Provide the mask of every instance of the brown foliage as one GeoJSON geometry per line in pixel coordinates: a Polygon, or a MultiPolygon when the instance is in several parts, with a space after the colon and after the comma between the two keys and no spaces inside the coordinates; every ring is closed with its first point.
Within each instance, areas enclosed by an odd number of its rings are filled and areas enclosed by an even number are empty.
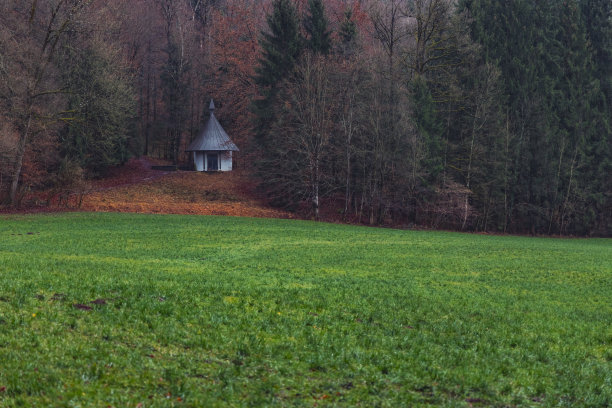
{"type": "MultiPolygon", "coordinates": [[[[251,101],[255,98],[257,90],[252,80],[259,55],[258,37],[265,17],[262,7],[251,1],[235,0],[229,1],[225,10],[213,10],[211,14],[210,41],[210,57],[209,61],[210,73],[214,79],[207,84],[204,91],[215,99],[219,108],[218,113],[219,119],[235,143],[245,152],[250,141],[252,117],[250,110],[251,101]]],[[[240,167],[248,167],[250,161],[240,162],[240,167]]]]}
{"type": "Polygon", "coordinates": [[[241,171],[210,173],[188,172],[183,171],[171,172],[154,171],[150,169],[150,162],[144,159],[130,161],[125,167],[117,168],[112,176],[97,183],[95,191],[87,195],[83,201],[82,209],[92,211],[126,212],[172,214],[220,215],[275,218],[293,218],[292,214],[269,208],[261,196],[257,195],[254,188],[255,184],[246,172],[241,171]]]}

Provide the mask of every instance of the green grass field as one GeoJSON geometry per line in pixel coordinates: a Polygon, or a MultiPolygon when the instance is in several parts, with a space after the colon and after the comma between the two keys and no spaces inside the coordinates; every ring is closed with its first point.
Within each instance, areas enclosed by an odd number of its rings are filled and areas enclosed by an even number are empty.
{"type": "Polygon", "coordinates": [[[39,407],[294,406],[603,407],[612,406],[612,239],[547,239],[391,230],[296,221],[192,216],[77,214],[0,217],[0,407],[39,407]]]}

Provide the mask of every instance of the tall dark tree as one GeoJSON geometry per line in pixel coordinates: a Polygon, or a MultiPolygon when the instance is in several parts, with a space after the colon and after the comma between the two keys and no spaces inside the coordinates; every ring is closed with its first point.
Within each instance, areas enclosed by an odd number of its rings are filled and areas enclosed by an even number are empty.
{"type": "Polygon", "coordinates": [[[167,46],[167,60],[160,75],[161,83],[161,88],[164,98],[165,108],[165,114],[163,126],[166,131],[165,139],[169,148],[167,149],[168,159],[170,159],[176,164],[179,159],[179,154],[183,132],[187,129],[188,119],[189,94],[190,90],[187,75],[190,69],[190,65],[186,59],[178,46],[172,39],[167,46]]]}
{"type": "MultiPolygon", "coordinates": [[[[588,37],[597,37],[593,32],[606,30],[605,23],[592,18],[591,23],[600,24],[598,28],[589,28],[576,0],[567,0],[560,8],[560,22],[558,34],[560,59],[564,61],[558,82],[560,131],[567,143],[565,166],[559,166],[563,190],[558,192],[555,225],[558,232],[587,233],[594,230],[603,230],[610,227],[601,216],[612,202],[611,182],[609,175],[612,171],[611,153],[609,143],[611,132],[605,93],[605,71],[612,73],[611,69],[598,64],[603,50],[589,44],[588,37]]],[[[594,8],[604,5],[600,3],[591,2],[594,8]]]]}
{"type": "Polygon", "coordinates": [[[64,81],[69,92],[67,110],[72,118],[60,133],[62,156],[78,165],[90,174],[98,174],[108,167],[127,160],[129,139],[132,134],[132,121],[135,108],[135,93],[131,86],[131,78],[116,51],[99,43],[95,43],[85,47],[69,48],[62,53],[64,81]]]}
{"type": "Polygon", "coordinates": [[[351,8],[345,11],[338,33],[340,45],[343,53],[351,55],[355,50],[357,38],[357,26],[353,18],[353,14],[351,8]]]}
{"type": "Polygon", "coordinates": [[[612,171],[612,2],[605,0],[579,0],[592,57],[595,77],[600,84],[601,94],[596,94],[590,103],[592,113],[599,112],[599,120],[590,122],[588,127],[590,131],[586,139],[584,153],[589,162],[588,168],[583,170],[584,183],[590,187],[590,191],[583,204],[586,210],[586,226],[589,232],[593,231],[599,234],[612,235],[612,179],[610,175],[612,171]]]}
{"type": "Polygon", "coordinates": [[[330,32],[328,28],[328,22],[325,13],[324,5],[322,0],[308,0],[308,13],[304,19],[304,28],[306,32],[306,45],[312,52],[327,55],[331,48],[331,41],[330,32]]]}
{"type": "Polygon", "coordinates": [[[262,186],[266,189],[278,205],[287,205],[291,203],[299,184],[298,179],[291,183],[282,183],[283,174],[293,172],[285,166],[293,167],[299,166],[286,148],[284,136],[278,133],[277,123],[282,112],[285,108],[280,93],[284,85],[293,73],[297,62],[302,52],[303,46],[297,11],[291,0],[274,0],[272,12],[267,17],[267,29],[261,32],[260,45],[262,49],[262,54],[255,70],[256,74],[254,79],[260,95],[253,103],[255,138],[256,145],[253,150],[257,152],[258,160],[258,168],[264,182],[262,186]],[[267,173],[277,165],[279,157],[284,158],[284,169],[271,174],[267,173]],[[279,177],[273,177],[275,173],[280,173],[279,177]]]}
{"type": "Polygon", "coordinates": [[[258,87],[261,97],[254,102],[253,109],[256,117],[255,128],[256,133],[261,143],[274,118],[273,112],[279,83],[288,77],[302,51],[302,42],[296,8],[290,0],[274,0],[272,13],[267,18],[267,29],[261,32],[260,45],[262,49],[262,54],[255,71],[255,82],[258,87]]]}
{"type": "Polygon", "coordinates": [[[424,163],[427,173],[427,182],[433,182],[442,170],[441,137],[443,129],[443,124],[439,117],[432,95],[425,80],[419,76],[414,79],[411,83],[412,105],[413,109],[412,118],[419,136],[425,147],[425,156],[424,163]]]}
{"type": "Polygon", "coordinates": [[[296,8],[290,0],[274,0],[272,13],[267,18],[267,29],[261,32],[261,37],[260,44],[262,48],[262,55],[259,61],[259,65],[256,69],[255,83],[262,88],[272,88],[288,76],[292,70],[302,50],[302,44],[296,8]]]}
{"type": "Polygon", "coordinates": [[[390,205],[389,194],[393,192],[393,180],[400,172],[398,167],[404,167],[407,161],[406,157],[412,157],[415,150],[406,147],[406,129],[408,121],[405,115],[407,111],[404,71],[400,65],[403,50],[410,34],[404,23],[403,8],[404,2],[400,0],[392,0],[373,5],[370,14],[371,21],[374,29],[373,34],[386,58],[380,58],[373,65],[374,72],[371,95],[371,108],[367,113],[369,123],[363,140],[367,151],[367,165],[363,170],[362,196],[368,211],[370,223],[382,222],[390,205]]]}
{"type": "Polygon", "coordinates": [[[190,69],[190,60],[186,51],[185,42],[185,25],[181,18],[179,4],[170,0],[157,0],[165,26],[166,44],[165,50],[166,60],[161,72],[160,81],[165,110],[161,127],[166,131],[162,138],[166,147],[165,156],[176,164],[178,163],[183,133],[187,129],[189,108],[189,95],[190,89],[188,81],[188,73],[190,69]]]}
{"type": "Polygon", "coordinates": [[[344,193],[344,207],[343,211],[345,219],[349,218],[352,202],[355,195],[354,189],[356,176],[354,169],[354,159],[357,154],[355,141],[362,125],[363,109],[367,104],[365,97],[368,93],[363,85],[367,80],[368,73],[360,58],[357,25],[353,18],[353,10],[349,8],[344,13],[338,32],[338,41],[335,51],[339,57],[333,80],[336,85],[336,93],[334,97],[334,102],[338,107],[336,119],[338,123],[338,134],[330,140],[334,145],[334,150],[338,157],[342,157],[344,165],[338,160],[338,170],[334,172],[338,190],[342,189],[344,193]]]}
{"type": "Polygon", "coordinates": [[[537,175],[543,175],[539,168],[541,163],[535,153],[544,150],[540,143],[545,140],[542,127],[548,123],[541,111],[547,106],[543,99],[542,88],[550,84],[544,76],[546,66],[541,56],[536,57],[540,51],[548,49],[539,40],[542,27],[536,19],[536,7],[532,2],[523,0],[511,2],[490,2],[482,0],[471,0],[464,2],[472,16],[472,36],[481,45],[485,61],[498,64],[501,72],[503,91],[507,95],[509,104],[506,108],[509,116],[510,131],[513,137],[509,144],[511,162],[509,166],[506,219],[505,225],[511,226],[516,222],[527,223],[534,227],[544,222],[538,222],[537,215],[541,213],[535,196],[539,194],[544,186],[538,183],[537,175]],[[497,19],[490,19],[493,14],[497,19]]]}
{"type": "Polygon", "coordinates": [[[587,32],[587,37],[593,52],[593,61],[597,77],[601,83],[601,88],[605,92],[608,109],[612,109],[612,2],[605,0],[580,0],[579,2],[583,17],[584,25],[587,32]]]}
{"type": "Polygon", "coordinates": [[[609,7],[601,2],[583,2],[582,18],[577,0],[533,2],[520,0],[509,2],[492,2],[481,0],[465,0],[461,5],[472,14],[472,37],[481,44],[485,61],[499,65],[506,103],[508,138],[508,164],[504,201],[506,220],[504,227],[517,230],[529,229],[532,233],[571,232],[584,233],[606,223],[601,218],[597,221],[589,214],[602,212],[609,183],[604,169],[609,169],[609,111],[600,87],[605,81],[597,80],[602,68],[592,62],[601,60],[588,38],[598,39],[608,17],[601,18],[609,7]],[[586,22],[589,18],[593,21],[600,20],[596,27],[588,28],[586,22]],[[585,10],[585,3],[593,5],[593,10],[585,10]]]}
{"type": "Polygon", "coordinates": [[[329,191],[329,168],[333,162],[331,154],[331,140],[335,132],[334,113],[333,88],[330,65],[323,56],[306,53],[300,61],[294,76],[287,81],[282,93],[282,115],[272,128],[277,134],[277,141],[274,147],[270,147],[272,153],[270,158],[274,165],[268,168],[267,173],[274,174],[276,187],[271,191],[280,199],[294,205],[304,202],[309,202],[314,218],[318,219],[321,198],[329,191]],[[278,195],[277,187],[282,187],[282,197],[278,195]],[[291,187],[290,189],[281,186],[291,187]]]}

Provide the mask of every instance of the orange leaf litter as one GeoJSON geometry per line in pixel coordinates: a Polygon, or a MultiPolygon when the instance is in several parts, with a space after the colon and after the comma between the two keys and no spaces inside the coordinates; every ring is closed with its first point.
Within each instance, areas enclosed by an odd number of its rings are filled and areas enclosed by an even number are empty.
{"type": "Polygon", "coordinates": [[[238,170],[227,172],[206,173],[189,171],[165,172],[150,170],[150,160],[142,158],[130,161],[127,165],[117,169],[111,176],[94,184],[93,191],[84,196],[81,210],[86,211],[176,214],[219,215],[270,218],[295,218],[291,213],[269,207],[264,199],[255,192],[255,184],[246,172],[238,170]]]}

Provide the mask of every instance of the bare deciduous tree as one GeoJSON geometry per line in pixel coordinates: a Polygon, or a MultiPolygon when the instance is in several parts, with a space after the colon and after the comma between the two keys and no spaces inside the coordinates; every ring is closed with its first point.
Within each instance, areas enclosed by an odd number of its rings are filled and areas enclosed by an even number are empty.
{"type": "Polygon", "coordinates": [[[9,199],[12,205],[17,204],[17,194],[26,150],[43,111],[48,110],[44,103],[45,97],[62,92],[62,90],[55,88],[51,77],[52,63],[60,41],[70,29],[80,12],[90,4],[90,0],[33,0],[25,3],[11,0],[0,5],[0,13],[5,17],[0,27],[0,52],[12,60],[13,65],[3,72],[3,95],[12,115],[14,125],[19,135],[13,166],[12,178],[9,190],[9,199]]]}
{"type": "Polygon", "coordinates": [[[310,201],[314,218],[319,219],[320,198],[327,175],[325,171],[327,164],[324,158],[329,155],[330,141],[334,127],[333,118],[334,101],[329,66],[323,56],[306,53],[301,62],[296,69],[296,74],[292,80],[288,81],[288,90],[285,102],[288,107],[289,127],[293,130],[287,133],[287,148],[305,160],[301,164],[300,179],[302,180],[304,196],[310,201]]]}

